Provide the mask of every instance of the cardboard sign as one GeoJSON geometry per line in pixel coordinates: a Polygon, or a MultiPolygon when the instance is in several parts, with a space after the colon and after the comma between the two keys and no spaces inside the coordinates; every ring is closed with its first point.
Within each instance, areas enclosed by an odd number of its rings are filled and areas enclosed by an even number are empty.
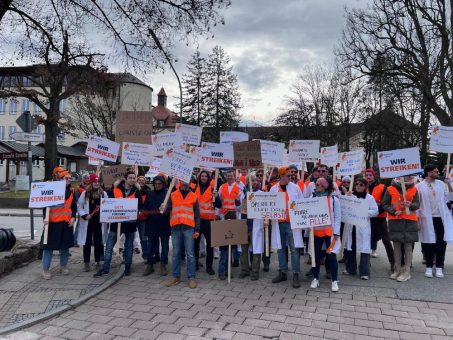
{"type": "Polygon", "coordinates": [[[325,164],[329,167],[334,167],[337,165],[338,161],[338,145],[333,145],[335,146],[322,147],[320,153],[320,158],[321,164],[325,164]]]}
{"type": "Polygon", "coordinates": [[[319,157],[320,140],[290,140],[289,145],[289,160],[293,162],[317,162],[319,157]]]}
{"type": "Polygon", "coordinates": [[[339,195],[338,197],[340,201],[341,211],[341,221],[345,223],[354,225],[358,227],[367,227],[368,223],[368,215],[369,203],[367,200],[358,198],[354,196],[339,195]]]}
{"type": "Polygon", "coordinates": [[[332,220],[331,213],[328,207],[328,198],[326,196],[322,197],[307,198],[291,202],[289,208],[291,228],[294,229],[302,229],[319,227],[330,226],[332,225],[332,220]]]}
{"type": "Polygon", "coordinates": [[[29,176],[27,175],[17,175],[15,178],[15,191],[28,191],[30,187],[29,184],[29,176]]]}
{"type": "Polygon", "coordinates": [[[120,146],[120,144],[112,141],[108,139],[96,136],[90,136],[86,150],[86,155],[95,158],[111,162],[116,162],[120,146]]]}
{"type": "Polygon", "coordinates": [[[432,127],[430,139],[430,151],[433,151],[445,153],[453,153],[453,127],[435,125],[432,127]]]}
{"type": "Polygon", "coordinates": [[[200,167],[209,168],[229,168],[233,167],[234,159],[233,149],[232,145],[202,142],[201,150],[199,154],[198,163],[200,167]]]}
{"type": "Polygon", "coordinates": [[[176,122],[175,128],[175,132],[176,136],[175,141],[175,145],[192,145],[197,146],[201,144],[202,127],[177,123],[176,122]]]}
{"type": "Polygon", "coordinates": [[[29,200],[29,208],[41,208],[55,206],[64,204],[65,200],[66,181],[51,181],[49,182],[36,182],[32,183],[31,188],[29,200]]]}
{"type": "Polygon", "coordinates": [[[420,160],[420,155],[418,147],[411,148],[401,149],[396,150],[377,152],[378,160],[378,164],[381,178],[391,178],[415,174],[423,171],[420,160]]]}
{"type": "Polygon", "coordinates": [[[121,164],[133,165],[148,166],[150,165],[151,160],[153,156],[153,149],[152,145],[148,144],[140,144],[136,143],[122,142],[122,149],[121,164]]]}
{"type": "Polygon", "coordinates": [[[100,223],[112,223],[128,221],[133,221],[137,220],[138,208],[138,198],[104,198],[101,199],[100,212],[100,223]]]}
{"type": "Polygon", "coordinates": [[[146,173],[145,177],[149,177],[152,178],[158,175],[159,173],[160,165],[162,160],[161,158],[153,157],[151,160],[151,161],[148,172],[146,173]]]}
{"type": "Polygon", "coordinates": [[[261,150],[260,141],[256,140],[257,141],[245,142],[237,142],[233,143],[234,161],[234,168],[242,169],[257,168],[262,167],[261,150]]]}
{"type": "Polygon", "coordinates": [[[248,232],[247,227],[246,220],[220,220],[218,221],[211,221],[211,246],[222,246],[242,244],[248,244],[248,232]]]}
{"type": "Polygon", "coordinates": [[[116,113],[116,130],[115,139],[118,143],[123,142],[128,142],[148,144],[152,135],[153,123],[153,119],[151,112],[145,111],[120,111],[116,113]]]}
{"type": "Polygon", "coordinates": [[[276,166],[280,166],[283,164],[284,156],[285,152],[284,143],[275,142],[263,140],[260,140],[262,161],[264,164],[276,166]]]}
{"type": "Polygon", "coordinates": [[[154,135],[152,136],[153,154],[155,156],[163,156],[166,151],[173,148],[174,147],[175,137],[175,133],[159,133],[161,134],[154,135]]]}
{"type": "Polygon", "coordinates": [[[364,152],[362,148],[357,150],[348,152],[344,152],[339,155],[339,161],[338,176],[346,176],[346,175],[350,176],[358,174],[362,171],[364,163],[364,152]]]}
{"type": "Polygon", "coordinates": [[[248,192],[247,195],[247,217],[251,219],[285,219],[286,215],[285,193],[281,192],[276,193],[262,192],[256,192],[252,193],[248,192]]]}
{"type": "Polygon", "coordinates": [[[96,166],[100,166],[104,165],[104,161],[101,160],[97,158],[92,157],[88,157],[88,164],[91,165],[96,166]]]}
{"type": "Polygon", "coordinates": [[[242,142],[247,141],[249,140],[249,136],[247,133],[235,131],[224,131],[220,132],[220,144],[231,144],[231,145],[235,142],[242,142]]]}
{"type": "Polygon", "coordinates": [[[197,161],[197,155],[193,153],[188,153],[180,150],[172,149],[166,152],[164,156],[160,165],[160,172],[164,173],[168,176],[178,179],[187,183],[190,183],[191,177],[195,166],[197,161]]]}
{"type": "Polygon", "coordinates": [[[122,164],[103,168],[101,170],[101,178],[103,183],[106,188],[112,185],[116,180],[120,179],[124,179],[126,173],[129,168],[131,168],[127,166],[122,164]]]}

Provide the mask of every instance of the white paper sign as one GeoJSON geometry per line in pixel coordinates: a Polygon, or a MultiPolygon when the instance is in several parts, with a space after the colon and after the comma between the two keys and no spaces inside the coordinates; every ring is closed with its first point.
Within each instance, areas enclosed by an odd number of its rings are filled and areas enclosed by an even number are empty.
{"type": "Polygon", "coordinates": [[[162,159],[161,158],[153,157],[150,164],[149,169],[145,176],[148,177],[154,177],[158,175],[159,174],[159,170],[162,159]]]}
{"type": "Polygon", "coordinates": [[[289,145],[289,160],[293,162],[316,162],[319,157],[320,140],[290,140],[289,145]]]}
{"type": "Polygon", "coordinates": [[[284,143],[275,142],[263,140],[260,140],[261,148],[261,155],[263,164],[271,165],[276,166],[280,166],[283,164],[284,156],[285,152],[284,143]]]}
{"type": "Polygon", "coordinates": [[[346,152],[339,154],[339,162],[338,175],[339,177],[346,176],[350,176],[358,174],[362,171],[364,163],[364,153],[363,149],[359,149],[354,151],[346,152]]]}
{"type": "Polygon", "coordinates": [[[187,183],[190,183],[191,177],[198,158],[197,154],[193,153],[189,153],[179,150],[174,149],[172,150],[168,150],[163,157],[159,170],[164,173],[168,176],[178,179],[187,183]]]}
{"type": "Polygon", "coordinates": [[[88,159],[88,164],[91,165],[96,166],[100,166],[104,165],[104,161],[97,158],[96,158],[89,156],[88,159]]]}
{"type": "Polygon", "coordinates": [[[335,167],[338,163],[338,148],[337,144],[332,146],[324,147],[321,148],[320,155],[321,164],[325,164],[329,167],[335,167]]]}
{"type": "Polygon", "coordinates": [[[345,223],[354,225],[358,227],[367,227],[368,223],[368,215],[369,203],[366,199],[362,199],[352,196],[341,195],[337,197],[340,199],[341,213],[341,221],[345,223]]]}
{"type": "Polygon", "coordinates": [[[149,166],[153,155],[153,146],[149,144],[144,144],[124,142],[122,144],[122,149],[121,164],[132,165],[149,166]]]}
{"type": "Polygon", "coordinates": [[[420,155],[418,147],[412,147],[414,148],[399,149],[395,150],[378,152],[377,154],[378,158],[378,164],[381,178],[391,178],[415,174],[423,171],[420,160],[420,155]]]}
{"type": "Polygon", "coordinates": [[[240,142],[247,141],[249,140],[249,136],[247,133],[235,131],[224,131],[220,132],[220,144],[231,144],[231,145],[235,142],[240,142]]]}
{"type": "Polygon", "coordinates": [[[307,198],[291,202],[289,208],[291,228],[294,229],[302,229],[326,226],[332,226],[332,220],[331,213],[328,206],[328,198],[324,196],[322,197],[307,198]]]}
{"type": "Polygon", "coordinates": [[[138,198],[104,198],[101,200],[100,211],[100,223],[112,223],[128,221],[133,221],[137,220],[138,208],[138,198]]]}
{"type": "Polygon", "coordinates": [[[86,155],[95,158],[111,162],[116,162],[120,146],[120,144],[112,141],[108,139],[96,136],[90,136],[86,150],[86,155]]]}
{"type": "Polygon", "coordinates": [[[175,145],[192,145],[197,146],[201,144],[202,127],[184,124],[176,123],[175,128],[175,132],[176,136],[175,141],[175,145]]]}
{"type": "Polygon", "coordinates": [[[29,176],[27,175],[17,175],[15,178],[15,191],[28,191],[29,189],[29,176]]]}
{"type": "Polygon", "coordinates": [[[435,125],[432,127],[430,139],[430,151],[433,151],[445,153],[453,153],[453,127],[435,125]]]}
{"type": "Polygon", "coordinates": [[[200,167],[211,168],[229,168],[233,167],[234,159],[233,149],[232,145],[203,142],[201,148],[201,150],[199,154],[198,163],[200,167]]]}
{"type": "Polygon", "coordinates": [[[31,186],[30,196],[29,201],[29,208],[41,208],[54,206],[59,205],[64,205],[65,199],[66,181],[53,181],[49,182],[33,182],[31,186]]]}
{"type": "Polygon", "coordinates": [[[247,217],[251,219],[285,219],[286,215],[285,193],[281,192],[276,193],[260,192],[252,192],[254,193],[247,192],[247,217]]]}
{"type": "Polygon", "coordinates": [[[174,147],[175,137],[175,133],[161,133],[159,134],[153,135],[152,138],[153,152],[154,156],[163,156],[166,151],[173,148],[174,147]]]}

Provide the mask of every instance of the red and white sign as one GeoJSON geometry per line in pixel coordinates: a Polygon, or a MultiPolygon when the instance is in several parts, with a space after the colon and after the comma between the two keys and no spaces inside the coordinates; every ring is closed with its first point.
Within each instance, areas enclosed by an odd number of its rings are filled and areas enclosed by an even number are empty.
{"type": "Polygon", "coordinates": [[[120,146],[120,144],[112,141],[108,139],[96,136],[90,136],[86,150],[86,155],[95,158],[111,162],[116,162],[120,146]]]}
{"type": "Polygon", "coordinates": [[[281,192],[276,193],[262,192],[252,192],[254,193],[247,192],[247,218],[254,219],[286,219],[286,214],[285,193],[281,192]]]}
{"type": "Polygon", "coordinates": [[[248,141],[250,136],[246,133],[237,131],[221,131],[220,134],[220,144],[231,144],[231,145],[235,142],[239,142],[248,141]]]}
{"type": "Polygon", "coordinates": [[[102,198],[100,208],[100,223],[113,223],[129,221],[133,221],[137,220],[138,208],[138,198],[102,198]]]}
{"type": "Polygon", "coordinates": [[[294,229],[302,229],[326,226],[332,226],[332,218],[328,203],[328,197],[324,196],[322,197],[307,198],[291,202],[289,208],[291,228],[294,229]]]}
{"type": "Polygon", "coordinates": [[[378,163],[380,175],[381,178],[391,178],[415,174],[423,171],[420,160],[420,153],[418,147],[412,147],[414,148],[399,149],[395,150],[378,152],[377,154],[378,158],[378,163]]]}
{"type": "Polygon", "coordinates": [[[320,140],[290,140],[289,145],[289,160],[292,162],[317,162],[319,158],[320,140]]]}
{"type": "Polygon", "coordinates": [[[206,168],[229,168],[233,167],[234,160],[234,156],[233,149],[232,145],[203,142],[200,151],[198,155],[198,166],[206,168]]]}
{"type": "Polygon", "coordinates": [[[101,159],[94,158],[90,156],[88,158],[88,164],[91,165],[96,166],[100,166],[104,165],[104,161],[100,160],[101,159]]]}
{"type": "Polygon", "coordinates": [[[32,182],[29,200],[29,208],[41,208],[55,206],[64,204],[65,200],[66,181],[52,181],[48,182],[32,182]]]}

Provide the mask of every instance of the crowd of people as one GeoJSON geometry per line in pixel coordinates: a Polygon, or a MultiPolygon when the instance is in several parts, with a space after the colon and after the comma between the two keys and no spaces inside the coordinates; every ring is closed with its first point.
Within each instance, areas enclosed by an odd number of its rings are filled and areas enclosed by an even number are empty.
{"type": "Polygon", "coordinates": [[[141,252],[146,265],[143,275],[148,276],[156,271],[162,276],[172,275],[166,286],[172,286],[181,283],[181,265],[186,262],[189,288],[197,287],[196,274],[203,266],[209,275],[217,275],[220,280],[226,280],[229,266],[240,267],[239,280],[248,277],[253,281],[259,279],[260,270],[269,272],[271,251],[266,255],[265,248],[277,249],[278,271],[272,282],[277,283],[288,280],[288,271],[292,271],[292,287],[301,287],[301,255],[310,253],[306,250],[315,249],[307,261],[315,263],[305,275],[312,276],[311,289],[319,288],[321,265],[325,265],[326,275],[331,281],[331,291],[338,291],[338,263],[344,263],[343,275],[356,275],[363,280],[371,279],[371,258],[376,257],[377,241],[382,240],[388,258],[390,279],[402,282],[410,280],[414,243],[420,241],[427,278],[443,278],[446,247],[447,243],[453,241],[453,224],[450,195],[453,190],[449,176],[441,180],[438,166],[429,164],[424,167],[423,178],[409,176],[393,179],[387,186],[372,167],[361,174],[336,180],[327,166],[321,164],[314,167],[311,174],[301,172],[293,165],[270,169],[267,174],[261,168],[254,171],[225,170],[221,175],[217,184],[211,171],[200,170],[191,183],[177,182],[166,201],[170,180],[163,173],[154,177],[149,188],[144,177],[131,170],[109,188],[104,188],[98,175],[94,173],[87,175],[75,190],[71,185],[71,173],[61,168],[54,168],[53,180],[66,180],[66,193],[64,206],[50,208],[45,220],[48,237],[42,245],[43,278],[51,279],[50,268],[53,250],[59,250],[61,274],[68,274],[69,249],[74,246],[83,247],[84,271],[92,270],[91,251],[94,247],[95,278],[109,273],[114,247],[119,238],[125,267],[124,275],[130,275],[134,251],[141,252]],[[289,202],[303,198],[327,196],[331,218],[331,225],[304,230],[292,228],[288,210],[289,202]],[[286,215],[279,220],[248,219],[247,214],[247,192],[285,192],[286,215]],[[229,246],[211,247],[211,222],[217,220],[237,220],[246,220],[249,243],[232,247],[232,261],[228,260],[229,246]],[[100,223],[100,199],[107,198],[135,198],[139,201],[137,219],[121,223],[120,229],[116,224],[100,223]],[[368,217],[366,226],[358,226],[342,223],[339,195],[347,195],[368,201],[368,217]],[[167,268],[171,238],[172,246],[171,268],[167,268]],[[201,263],[201,249],[205,250],[205,264],[201,263]],[[313,245],[309,244],[309,232],[313,232],[313,245]],[[214,260],[217,256],[219,265],[214,269],[214,260]],[[269,237],[265,238],[265,227],[269,230],[269,237]]]}

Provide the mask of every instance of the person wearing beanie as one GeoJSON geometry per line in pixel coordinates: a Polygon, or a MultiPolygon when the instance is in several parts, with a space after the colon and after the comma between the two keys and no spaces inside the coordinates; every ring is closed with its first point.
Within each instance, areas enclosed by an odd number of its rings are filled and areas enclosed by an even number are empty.
{"type": "Polygon", "coordinates": [[[444,274],[443,270],[447,243],[453,241],[452,237],[453,231],[453,223],[451,211],[446,207],[449,200],[449,193],[453,191],[450,179],[447,175],[444,181],[439,180],[439,171],[437,165],[429,164],[424,167],[424,180],[416,185],[420,200],[420,208],[418,212],[420,230],[419,235],[423,251],[426,258],[426,267],[425,276],[432,279],[433,275],[439,278],[443,278],[444,274]],[[433,266],[435,266],[435,270],[433,273],[433,266]],[[436,259],[434,264],[434,254],[436,259]]]}

